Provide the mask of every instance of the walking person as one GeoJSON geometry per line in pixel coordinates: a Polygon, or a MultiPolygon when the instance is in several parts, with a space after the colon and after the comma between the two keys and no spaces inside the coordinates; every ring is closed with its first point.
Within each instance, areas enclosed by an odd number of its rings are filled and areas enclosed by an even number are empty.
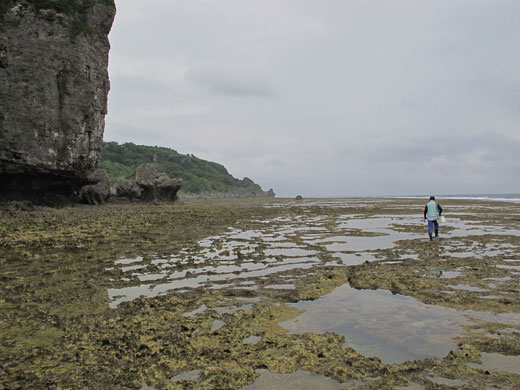
{"type": "Polygon", "coordinates": [[[431,242],[433,239],[433,232],[435,232],[435,237],[438,237],[439,233],[439,226],[437,218],[441,216],[442,212],[442,208],[439,203],[436,202],[434,196],[430,196],[429,202],[426,205],[424,209],[424,219],[428,221],[428,233],[431,242]]]}

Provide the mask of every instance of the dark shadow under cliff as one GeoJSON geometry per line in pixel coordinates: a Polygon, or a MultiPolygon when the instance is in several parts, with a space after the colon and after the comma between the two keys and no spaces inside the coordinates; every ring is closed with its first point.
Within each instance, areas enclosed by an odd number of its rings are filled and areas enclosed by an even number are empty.
{"type": "Polygon", "coordinates": [[[11,201],[28,201],[34,204],[40,205],[57,206],[70,204],[79,202],[78,194],[81,187],[88,182],[77,178],[67,177],[49,174],[27,175],[13,174],[0,174],[0,202],[11,201]]]}

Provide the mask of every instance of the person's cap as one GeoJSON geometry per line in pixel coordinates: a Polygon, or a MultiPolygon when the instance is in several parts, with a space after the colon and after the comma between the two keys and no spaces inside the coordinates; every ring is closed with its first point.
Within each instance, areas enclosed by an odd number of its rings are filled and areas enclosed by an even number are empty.
{"type": "Polygon", "coordinates": [[[435,196],[430,196],[430,200],[435,200],[435,196]]]}

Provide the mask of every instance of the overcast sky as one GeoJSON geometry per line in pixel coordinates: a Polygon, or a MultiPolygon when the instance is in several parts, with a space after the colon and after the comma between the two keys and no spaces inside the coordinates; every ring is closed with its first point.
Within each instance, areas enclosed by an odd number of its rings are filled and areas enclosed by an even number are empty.
{"type": "Polygon", "coordinates": [[[104,140],[163,146],[223,164],[234,177],[249,177],[266,189],[273,188],[278,196],[338,196],[520,192],[520,0],[299,0],[118,0],[116,17],[111,34],[109,111],[104,140]]]}

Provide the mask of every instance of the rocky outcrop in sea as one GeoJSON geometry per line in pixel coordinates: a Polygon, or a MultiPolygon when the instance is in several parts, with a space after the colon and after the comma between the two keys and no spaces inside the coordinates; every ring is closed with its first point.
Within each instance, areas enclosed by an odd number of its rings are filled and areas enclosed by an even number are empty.
{"type": "Polygon", "coordinates": [[[136,170],[135,177],[130,179],[122,179],[117,182],[115,186],[115,192],[116,198],[127,200],[138,200],[148,202],[172,202],[177,200],[177,193],[182,186],[182,179],[172,178],[168,177],[165,173],[161,172],[152,164],[146,164],[139,166],[136,170]]]}

